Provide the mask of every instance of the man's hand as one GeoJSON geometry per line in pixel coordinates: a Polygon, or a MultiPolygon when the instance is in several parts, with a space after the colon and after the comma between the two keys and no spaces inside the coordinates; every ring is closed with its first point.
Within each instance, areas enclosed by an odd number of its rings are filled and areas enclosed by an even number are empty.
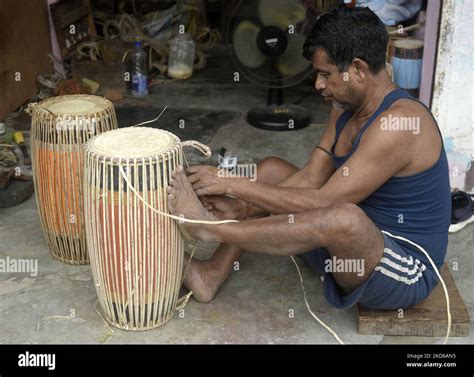
{"type": "Polygon", "coordinates": [[[202,196],[200,199],[203,204],[209,211],[213,212],[215,216],[222,220],[244,220],[246,213],[246,204],[243,200],[236,198],[231,198],[224,195],[213,195],[211,196],[202,196]]]}
{"type": "Polygon", "coordinates": [[[230,182],[233,178],[224,178],[218,176],[218,169],[213,166],[199,165],[201,166],[194,166],[187,168],[188,179],[193,186],[193,188],[198,196],[209,195],[224,195],[228,193],[228,189],[230,182]]]}

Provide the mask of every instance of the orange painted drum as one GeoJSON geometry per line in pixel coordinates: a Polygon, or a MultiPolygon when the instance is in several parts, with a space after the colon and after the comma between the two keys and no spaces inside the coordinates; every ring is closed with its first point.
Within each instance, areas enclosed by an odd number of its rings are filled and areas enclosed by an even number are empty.
{"type": "Polygon", "coordinates": [[[129,127],[104,133],[93,138],[86,144],[85,175],[85,208],[86,218],[91,220],[86,223],[87,241],[93,275],[100,304],[106,320],[113,325],[122,329],[139,331],[151,329],[164,324],[173,316],[176,308],[181,281],[184,250],[183,238],[175,221],[154,211],[168,212],[167,195],[166,189],[172,172],[177,166],[183,164],[183,154],[180,140],[175,135],[163,130],[144,127],[129,127]]]}
{"type": "Polygon", "coordinates": [[[115,111],[111,102],[101,97],[86,95],[68,95],[48,99],[36,104],[29,105],[27,111],[32,117],[31,145],[32,165],[37,204],[44,234],[50,251],[53,257],[67,264],[88,264],[89,260],[85,240],[85,221],[83,207],[83,188],[84,144],[92,137],[102,132],[118,128],[115,111]]]}

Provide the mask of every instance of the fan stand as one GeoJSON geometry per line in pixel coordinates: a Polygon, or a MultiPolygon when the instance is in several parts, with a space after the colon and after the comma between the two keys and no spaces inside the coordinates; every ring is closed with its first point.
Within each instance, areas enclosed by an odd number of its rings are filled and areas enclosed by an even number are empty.
{"type": "MultiPolygon", "coordinates": [[[[305,128],[311,123],[311,116],[309,111],[305,108],[298,105],[283,103],[283,91],[281,87],[270,87],[268,90],[267,105],[257,105],[250,110],[247,115],[247,122],[256,128],[273,131],[288,131],[305,128]]],[[[279,76],[279,75],[272,61],[270,71],[279,76]]]]}

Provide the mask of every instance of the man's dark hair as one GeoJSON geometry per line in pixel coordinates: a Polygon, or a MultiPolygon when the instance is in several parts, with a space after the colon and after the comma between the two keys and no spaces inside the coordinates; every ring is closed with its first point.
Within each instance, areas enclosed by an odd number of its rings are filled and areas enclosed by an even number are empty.
{"type": "Polygon", "coordinates": [[[303,49],[303,55],[307,60],[312,60],[314,52],[321,47],[326,53],[330,61],[336,65],[340,71],[347,69],[348,65],[356,58],[363,60],[368,64],[369,68],[372,73],[377,73],[385,66],[386,58],[386,51],[388,40],[388,34],[383,24],[375,14],[368,8],[357,7],[352,9],[345,7],[341,7],[333,10],[319,17],[312,29],[311,33],[307,36],[303,49]]]}

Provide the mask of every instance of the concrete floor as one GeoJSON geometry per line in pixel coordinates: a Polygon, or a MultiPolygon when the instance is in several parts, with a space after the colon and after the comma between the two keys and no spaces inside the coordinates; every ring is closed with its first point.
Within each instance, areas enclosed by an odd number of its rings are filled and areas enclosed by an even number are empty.
{"type": "MultiPolygon", "coordinates": [[[[0,258],[32,258],[38,260],[39,274],[35,277],[17,273],[0,273],[0,342],[5,343],[234,343],[311,343],[334,344],[334,338],[315,321],[306,310],[296,269],[289,258],[247,253],[240,260],[240,270],[233,273],[211,303],[203,304],[191,299],[185,309],[184,319],[177,315],[165,326],[154,330],[137,333],[108,328],[93,308],[97,298],[89,266],[69,266],[56,261],[50,256],[42,233],[34,197],[19,206],[0,210],[0,258]],[[290,308],[294,310],[294,318],[289,317],[290,308]]],[[[221,55],[209,61],[207,69],[186,82],[174,82],[154,88],[149,96],[140,100],[128,98],[119,106],[155,107],[160,108],[166,105],[181,108],[190,107],[202,109],[239,111],[243,114],[231,123],[219,127],[209,143],[215,153],[224,145],[243,161],[258,161],[267,156],[273,155],[284,158],[301,167],[321,135],[330,108],[315,94],[308,95],[301,103],[312,110],[313,122],[307,129],[286,133],[276,133],[258,130],[248,125],[245,120],[245,110],[266,99],[266,90],[247,82],[233,83],[232,78],[233,66],[221,55]]],[[[300,262],[310,305],[315,313],[335,330],[346,343],[366,344],[389,343],[438,343],[440,338],[362,336],[357,333],[357,309],[338,310],[331,308],[323,298],[320,278],[300,262]]],[[[459,270],[452,273],[472,318],[474,315],[474,225],[450,236],[447,262],[458,262],[459,270]]],[[[288,102],[296,101],[307,89],[309,84],[303,83],[286,91],[288,102]]],[[[206,259],[216,246],[207,244],[196,254],[199,259],[206,259]]],[[[449,343],[474,343],[473,331],[467,338],[450,338],[449,343]]],[[[203,161],[194,154],[189,154],[191,161],[203,161]]]]}

